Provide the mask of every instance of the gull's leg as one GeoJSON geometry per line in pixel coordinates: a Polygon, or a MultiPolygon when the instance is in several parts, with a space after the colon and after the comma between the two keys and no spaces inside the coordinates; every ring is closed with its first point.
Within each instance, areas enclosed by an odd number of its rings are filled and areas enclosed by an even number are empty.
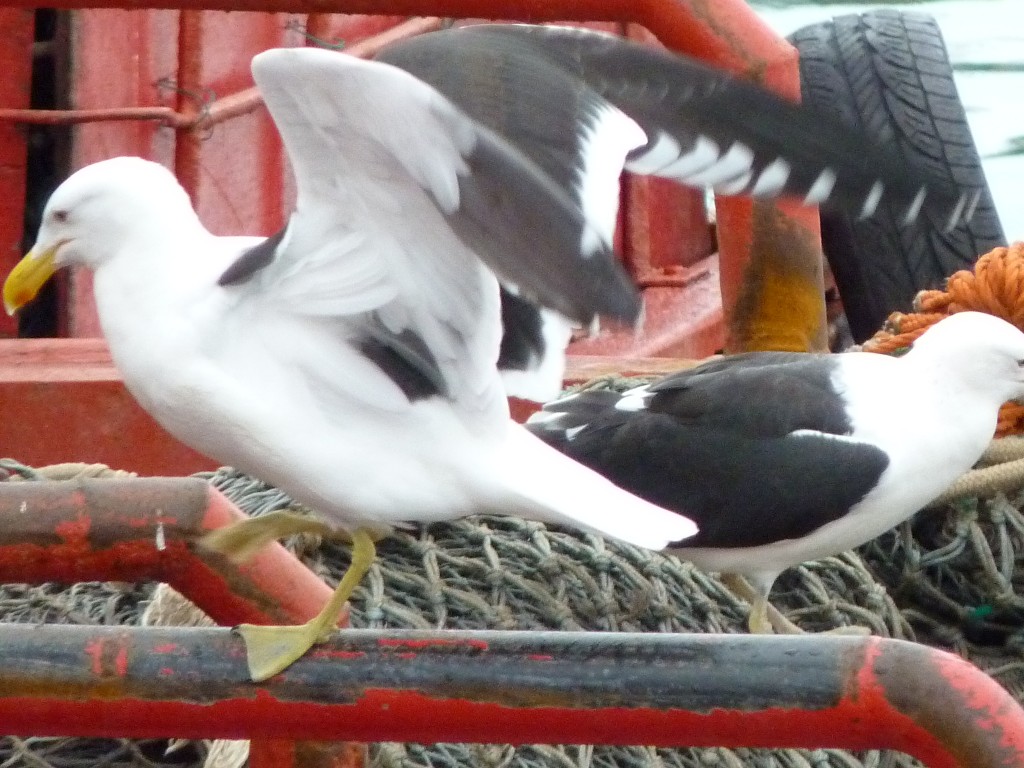
{"type": "MultiPolygon", "coordinates": [[[[722,580],[735,594],[751,603],[751,611],[748,623],[750,634],[807,634],[808,632],[791,621],[768,601],[768,595],[777,574],[766,575],[760,574],[750,576],[753,585],[743,576],[736,574],[722,574],[722,580]]],[[[866,627],[854,625],[837,627],[817,633],[824,635],[847,636],[865,636],[871,634],[871,630],[866,627]]]]}
{"type": "Polygon", "coordinates": [[[367,572],[375,557],[375,548],[373,538],[367,530],[359,528],[352,535],[353,547],[351,564],[328,602],[316,617],[304,624],[289,626],[266,626],[246,624],[239,625],[236,629],[246,643],[248,664],[252,680],[257,682],[265,680],[282,671],[307,652],[314,644],[326,641],[337,627],[337,623],[351,594],[367,572]]]}
{"type": "Polygon", "coordinates": [[[733,593],[751,604],[751,611],[748,621],[748,628],[751,634],[803,634],[806,632],[788,619],[769,602],[768,595],[778,574],[753,574],[749,576],[753,584],[740,574],[722,574],[722,580],[733,593]]]}
{"type": "Polygon", "coordinates": [[[210,532],[202,538],[201,544],[207,548],[222,553],[235,562],[245,562],[267,543],[300,533],[316,533],[326,537],[337,536],[338,532],[326,523],[311,517],[284,510],[280,510],[257,517],[246,519],[225,527],[210,532]]]}

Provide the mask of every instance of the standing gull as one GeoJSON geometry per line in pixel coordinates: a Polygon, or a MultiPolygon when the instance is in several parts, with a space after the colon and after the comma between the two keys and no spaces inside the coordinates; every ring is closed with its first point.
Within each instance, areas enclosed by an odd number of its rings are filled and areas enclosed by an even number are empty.
{"type": "Polygon", "coordinates": [[[860,352],[837,354],[751,353],[718,359],[624,393],[589,391],[550,403],[527,423],[533,432],[568,455],[598,471],[623,488],[696,520],[700,533],[672,550],[704,570],[743,574],[752,581],[757,594],[750,618],[751,632],[769,631],[767,595],[780,572],[791,566],[856,547],[900,523],[935,498],[980,458],[994,434],[1000,404],[1024,396],[1024,333],[1000,318],[966,311],[938,322],[900,358],[860,352]]]}
{"type": "MultiPolygon", "coordinates": [[[[580,527],[657,550],[694,534],[692,521],[625,493],[509,421],[499,355],[502,333],[497,275],[517,298],[536,303],[575,323],[588,324],[599,315],[633,323],[641,310],[637,291],[614,257],[611,244],[619,171],[630,158],[651,162],[653,172],[686,156],[676,132],[648,134],[579,76],[553,79],[542,112],[559,130],[542,129],[541,123],[483,121],[482,94],[452,102],[436,88],[395,66],[313,48],[265,51],[253,60],[253,75],[283,139],[296,180],[297,204],[284,229],[271,238],[215,237],[201,225],[185,193],[167,170],[137,158],[118,158],[83,168],[62,184],[48,202],[35,247],[8,277],[2,294],[9,312],[25,304],[56,269],[74,263],[93,269],[97,309],[115,361],[133,395],[167,429],[191,447],[280,487],[354,538],[353,566],[320,616],[302,627],[242,627],[254,679],[264,679],[291,663],[334,627],[345,601],[373,557],[372,535],[402,524],[492,511],[580,527]],[[570,141],[553,140],[564,129],[570,141]]],[[[218,545],[234,554],[294,530],[295,521],[280,515],[241,523],[218,545]]],[[[713,93],[731,81],[713,70],[689,66],[678,71],[680,97],[670,102],[655,88],[659,120],[698,93],[713,93]]],[[[494,109],[516,110],[546,82],[517,75],[508,80],[494,109]]],[[[640,46],[574,34],[549,38],[572,51],[581,39],[634,51],[640,46]]],[[[766,108],[819,125],[791,104],[767,95],[766,108]]],[[[736,82],[723,98],[738,108],[759,89],[736,82]]],[[[559,366],[537,365],[538,355],[518,371],[559,378],[559,366]]],[[[706,129],[731,148],[728,126],[718,117],[706,129]]],[[[570,74],[576,55],[552,59],[570,74]]],[[[778,182],[769,192],[794,192],[801,185],[778,182]]],[[[749,154],[729,149],[718,163],[749,154]]],[[[699,158],[710,157],[698,131],[699,158]]],[[[859,141],[831,146],[844,152],[859,141]]],[[[936,186],[936,200],[950,193],[936,186]]]]}

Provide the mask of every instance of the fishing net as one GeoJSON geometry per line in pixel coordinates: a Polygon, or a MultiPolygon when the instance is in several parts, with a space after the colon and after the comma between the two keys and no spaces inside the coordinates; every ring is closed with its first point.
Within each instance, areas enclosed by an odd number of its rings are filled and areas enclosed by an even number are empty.
{"type": "MultiPolygon", "coordinates": [[[[352,599],[352,625],[373,628],[467,628],[674,632],[744,632],[749,607],[717,578],[676,559],[590,535],[513,518],[483,517],[427,526],[396,534],[378,543],[378,558],[352,599]]],[[[1024,654],[1013,633],[992,630],[1010,622],[1001,612],[1012,603],[1003,590],[989,593],[970,567],[986,573],[992,562],[1003,576],[1011,549],[1015,558],[1022,557],[1020,512],[1012,523],[1004,504],[976,503],[970,517],[957,517],[971,505],[959,505],[930,523],[923,518],[863,549],[790,569],[780,578],[772,594],[774,604],[804,629],[816,631],[849,624],[867,626],[878,635],[908,639],[926,635],[990,668],[1012,690],[1020,685],[1024,654]],[[943,621],[947,606],[916,601],[931,577],[942,578],[938,591],[960,606],[992,606],[990,610],[960,612],[967,625],[986,627],[980,636],[943,621]],[[957,555],[935,563],[933,545],[957,555]],[[908,590],[906,573],[915,574],[921,585],[908,590]],[[991,555],[977,554],[981,539],[991,555]]],[[[370,746],[370,764],[382,768],[555,768],[696,768],[700,766],[755,766],[766,768],[891,766],[902,768],[918,764],[906,755],[890,752],[850,753],[838,751],[619,748],[574,746],[434,745],[384,743],[370,746]]],[[[154,593],[154,585],[92,583],[69,587],[9,585],[0,589],[0,618],[7,621],[137,625],[154,593]]],[[[211,748],[201,743],[182,743],[167,755],[168,742],[107,739],[9,739],[0,740],[0,766],[202,766],[211,748]]],[[[252,516],[292,506],[284,493],[226,468],[208,476],[211,482],[252,516]]],[[[287,544],[313,570],[334,585],[349,563],[349,549],[343,544],[300,535],[287,544]]],[[[227,749],[219,742],[212,750],[230,755],[217,766],[240,765],[245,749],[227,749]]],[[[24,466],[5,464],[16,478],[45,477],[24,466]]],[[[195,619],[155,617],[150,609],[149,623],[178,623],[195,619]]]]}
{"type": "MultiPolygon", "coordinates": [[[[675,558],[591,535],[514,518],[478,517],[400,531],[378,543],[378,557],[352,599],[351,624],[356,627],[744,633],[749,607],[719,579],[675,558]]],[[[772,590],[773,605],[808,632],[850,625],[866,626],[876,635],[920,641],[955,651],[984,669],[1021,700],[1024,696],[1024,491],[958,498],[925,511],[858,550],[788,569],[772,590]]],[[[690,749],[382,743],[369,746],[369,763],[379,768],[694,768],[701,766],[907,768],[918,764],[907,755],[884,751],[853,754],[841,751],[690,749]]],[[[69,587],[14,585],[0,586],[0,620],[94,624],[197,623],[204,618],[164,587],[154,594],[155,585],[92,583],[69,587]]],[[[226,768],[245,764],[245,743],[175,743],[159,740],[16,738],[0,739],[0,766],[202,766],[226,768]]],[[[296,506],[280,491],[227,468],[205,477],[250,516],[296,506]]],[[[294,537],[287,545],[316,573],[333,586],[350,563],[348,546],[305,535],[294,537]]],[[[39,471],[8,461],[0,463],[0,478],[10,474],[12,481],[108,475],[104,466],[63,465],[39,471]]],[[[623,390],[645,380],[609,377],[586,385],[623,390]]],[[[1020,446],[1001,459],[1008,468],[1022,453],[1020,446]]]]}
{"type": "MultiPolygon", "coordinates": [[[[717,578],[676,559],[589,535],[511,518],[475,518],[401,531],[378,544],[378,558],[352,599],[351,623],[362,628],[534,629],[661,632],[744,632],[749,607],[717,578]]],[[[789,569],[775,582],[772,604],[807,631],[819,631],[846,625],[866,626],[876,635],[919,641],[957,652],[988,672],[1019,699],[1024,699],[1024,500],[1024,439],[1016,447],[1005,441],[991,468],[968,478],[967,493],[934,506],[858,550],[789,569]]],[[[904,768],[918,764],[906,755],[890,752],[633,748],[384,743],[370,746],[370,765],[384,768],[694,768],[712,766],[774,768],[904,768]]],[[[0,586],[0,620],[94,624],[195,623],[203,619],[166,588],[148,585],[93,583],[69,587],[13,585],[0,586]]],[[[899,351],[931,324],[952,312],[978,308],[1023,324],[1024,243],[983,256],[974,270],[952,276],[946,290],[921,293],[914,314],[898,315],[865,347],[881,352],[899,351]]],[[[10,738],[0,739],[0,767],[75,768],[82,766],[199,766],[216,757],[218,768],[240,765],[246,757],[238,742],[168,744],[165,740],[10,738]]],[[[225,468],[207,478],[251,516],[292,506],[282,492],[225,468]]],[[[350,562],[347,547],[303,535],[288,543],[306,564],[333,586],[350,562]]],[[[40,472],[11,461],[0,462],[0,481],[108,474],[105,467],[68,465],[40,472]]],[[[1006,406],[999,433],[1020,433],[1024,427],[1024,408],[1006,406]]],[[[587,385],[623,389],[643,380],[608,378],[587,385]]]]}

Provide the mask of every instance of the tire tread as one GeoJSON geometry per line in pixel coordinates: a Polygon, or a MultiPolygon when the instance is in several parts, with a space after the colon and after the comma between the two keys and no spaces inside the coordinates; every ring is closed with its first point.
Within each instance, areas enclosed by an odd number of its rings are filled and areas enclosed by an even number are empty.
{"type": "Polygon", "coordinates": [[[885,9],[842,16],[797,30],[789,38],[800,52],[803,101],[835,112],[847,123],[877,137],[880,142],[893,142],[908,159],[958,184],[983,189],[973,220],[944,233],[945,222],[925,213],[911,226],[902,225],[902,212],[883,203],[872,217],[860,221],[842,214],[822,215],[823,241],[856,341],[870,336],[893,310],[909,310],[914,295],[923,288],[939,287],[956,269],[969,268],[980,254],[1006,242],[957,90],[942,34],[933,18],[924,14],[885,9]]]}

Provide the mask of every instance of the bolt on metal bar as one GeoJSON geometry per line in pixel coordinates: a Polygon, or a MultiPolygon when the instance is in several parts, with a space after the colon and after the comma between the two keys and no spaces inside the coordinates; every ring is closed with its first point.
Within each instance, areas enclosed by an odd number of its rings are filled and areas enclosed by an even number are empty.
{"type": "Polygon", "coordinates": [[[879,638],[668,635],[634,633],[341,631],[273,680],[258,685],[248,682],[242,642],[228,630],[4,625],[0,629],[0,732],[98,736],[336,740],[384,740],[430,742],[635,744],[669,746],[893,748],[911,753],[935,768],[1009,768],[1024,765],[1024,712],[999,685],[962,659],[916,644],[879,638]]]}

